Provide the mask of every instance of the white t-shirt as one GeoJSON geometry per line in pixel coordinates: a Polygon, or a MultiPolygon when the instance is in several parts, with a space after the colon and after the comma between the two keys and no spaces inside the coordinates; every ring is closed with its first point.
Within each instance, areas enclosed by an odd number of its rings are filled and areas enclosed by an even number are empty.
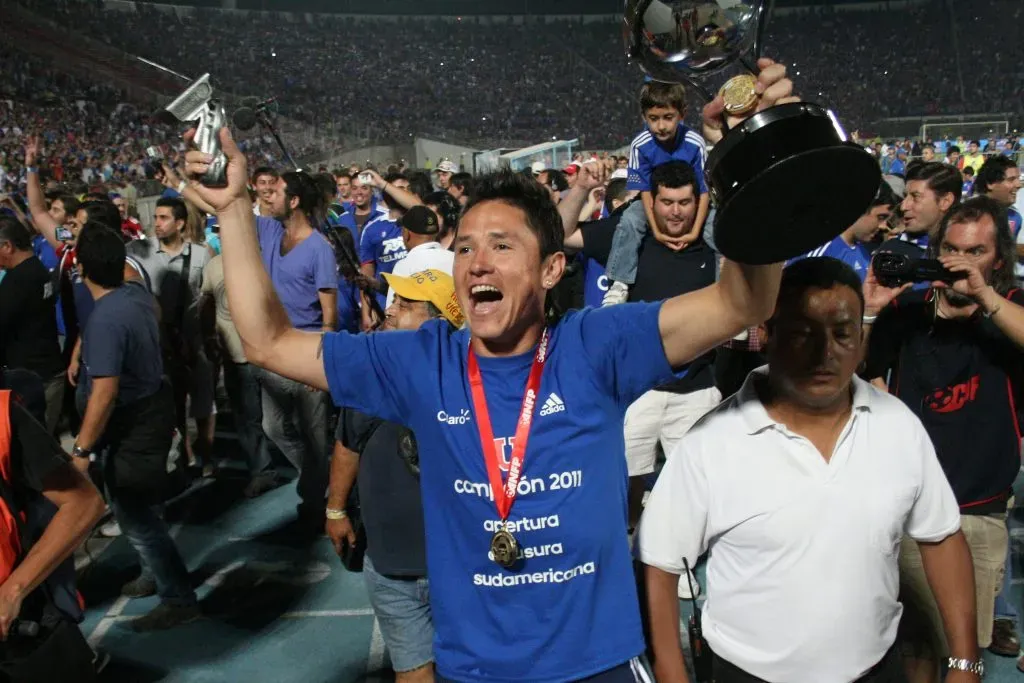
{"type": "MultiPolygon", "coordinates": [[[[437,242],[429,242],[415,247],[407,252],[406,256],[395,264],[392,274],[399,276],[408,276],[429,269],[440,270],[449,275],[453,274],[454,253],[444,248],[437,242]]],[[[394,299],[394,290],[389,288],[385,308],[390,307],[394,299]]]]}
{"type": "Polygon", "coordinates": [[[876,664],[893,644],[902,611],[899,601],[898,547],[904,532],[916,540],[935,542],[954,534],[960,527],[960,511],[923,425],[902,402],[854,376],[853,412],[828,463],[809,441],[772,420],[754,391],[753,379],[764,368],[751,374],[740,391],[701,420],[674,448],[647,504],[639,529],[639,555],[643,562],[672,573],[682,573],[684,556],[692,567],[704,550],[709,550],[703,632],[711,648],[719,656],[760,679],[793,683],[850,683],[876,664]]]}

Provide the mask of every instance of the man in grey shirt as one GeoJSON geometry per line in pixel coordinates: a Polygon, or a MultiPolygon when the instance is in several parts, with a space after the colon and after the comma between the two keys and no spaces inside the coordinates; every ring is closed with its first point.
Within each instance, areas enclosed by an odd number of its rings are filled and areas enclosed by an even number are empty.
{"type": "Polygon", "coordinates": [[[128,256],[145,270],[161,308],[161,336],[165,368],[174,389],[177,425],[182,434],[186,434],[186,399],[191,397],[191,415],[197,422],[198,437],[193,458],[204,467],[204,473],[212,474],[212,448],[214,429],[214,370],[203,349],[197,310],[205,267],[210,259],[210,253],[205,247],[187,242],[183,236],[188,214],[184,201],[178,198],[161,198],[157,203],[154,216],[155,240],[150,239],[132,242],[127,247],[128,256]]]}

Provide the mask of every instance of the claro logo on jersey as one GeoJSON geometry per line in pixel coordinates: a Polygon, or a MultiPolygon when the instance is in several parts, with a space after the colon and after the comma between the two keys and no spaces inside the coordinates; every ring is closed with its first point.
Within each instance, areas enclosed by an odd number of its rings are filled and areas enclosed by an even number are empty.
{"type": "Polygon", "coordinates": [[[965,382],[934,391],[925,398],[925,402],[929,409],[938,413],[950,413],[958,411],[964,407],[967,403],[975,400],[980,386],[980,376],[975,375],[965,382]]]}
{"type": "Polygon", "coordinates": [[[471,420],[471,415],[469,409],[463,409],[457,414],[450,414],[443,410],[437,413],[437,418],[439,422],[452,426],[468,424],[471,420]]]}

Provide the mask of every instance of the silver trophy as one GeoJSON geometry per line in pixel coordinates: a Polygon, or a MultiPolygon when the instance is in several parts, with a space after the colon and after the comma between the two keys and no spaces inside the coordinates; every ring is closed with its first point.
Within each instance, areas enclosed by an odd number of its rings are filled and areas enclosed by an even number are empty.
{"type": "MultiPolygon", "coordinates": [[[[714,233],[716,247],[728,258],[753,265],[778,262],[807,252],[833,239],[866,211],[878,189],[882,174],[876,161],[866,150],[850,141],[833,113],[818,105],[802,102],[777,105],[753,114],[725,134],[708,156],[704,172],[716,210],[714,233]]],[[[741,64],[747,71],[730,79],[717,91],[725,98],[727,115],[742,117],[757,109],[755,62],[763,47],[763,38],[772,0],[626,0],[623,27],[627,55],[654,80],[688,84],[709,101],[716,96],[706,83],[732,65],[741,64]]]]}

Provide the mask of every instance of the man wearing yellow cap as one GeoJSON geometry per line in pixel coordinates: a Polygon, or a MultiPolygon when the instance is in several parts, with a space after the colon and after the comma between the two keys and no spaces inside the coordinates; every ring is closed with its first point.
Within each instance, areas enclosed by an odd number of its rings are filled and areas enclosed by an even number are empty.
{"type": "MultiPolygon", "coordinates": [[[[326,530],[340,556],[345,556],[345,546],[354,547],[357,535],[347,511],[352,485],[358,484],[359,518],[365,529],[366,541],[363,575],[374,611],[392,660],[397,683],[424,683],[433,681],[433,622],[429,603],[423,515],[418,472],[418,453],[412,432],[398,424],[372,417],[345,407],[339,418],[331,467],[326,530]]],[[[440,270],[429,269],[406,276],[384,274],[395,295],[385,314],[384,330],[416,330],[430,319],[445,319],[456,330],[465,322],[451,275],[440,270]]]]}

